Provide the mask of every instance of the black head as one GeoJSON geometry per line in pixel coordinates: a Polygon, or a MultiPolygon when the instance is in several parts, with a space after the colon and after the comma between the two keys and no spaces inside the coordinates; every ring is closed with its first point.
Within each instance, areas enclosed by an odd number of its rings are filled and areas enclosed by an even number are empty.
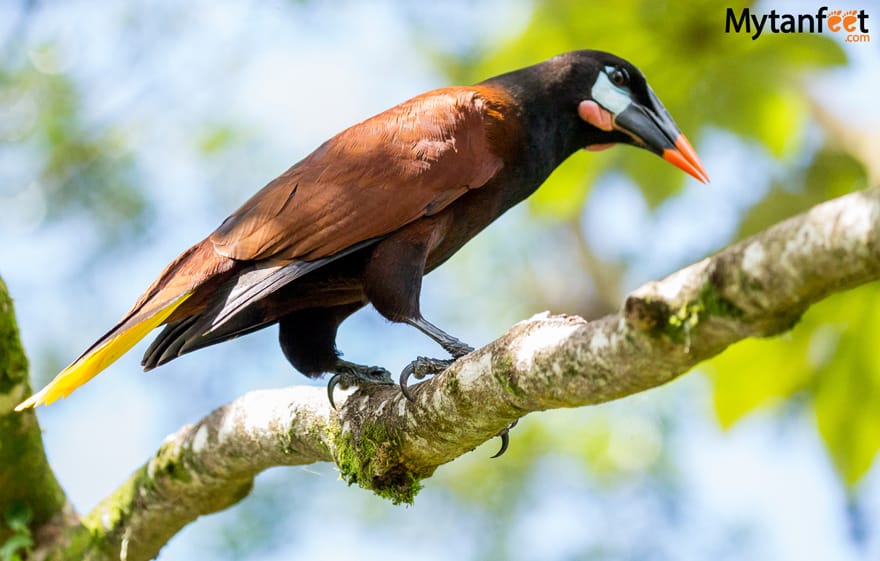
{"type": "Polygon", "coordinates": [[[649,85],[641,71],[626,60],[602,51],[582,50],[563,54],[531,67],[493,79],[499,81],[521,104],[524,115],[539,126],[554,126],[567,141],[581,143],[576,146],[590,150],[599,150],[618,144],[630,144],[653,152],[704,183],[709,179],[695,152],[649,85]]]}

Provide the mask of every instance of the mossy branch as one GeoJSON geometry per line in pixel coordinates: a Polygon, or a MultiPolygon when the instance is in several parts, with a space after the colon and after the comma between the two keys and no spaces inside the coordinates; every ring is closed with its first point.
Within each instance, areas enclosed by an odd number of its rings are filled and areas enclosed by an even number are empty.
{"type": "Polygon", "coordinates": [[[151,559],[173,534],[200,515],[230,506],[247,494],[257,473],[272,466],[335,461],[343,478],[398,502],[411,502],[423,481],[439,466],[469,451],[528,412],[601,403],[665,384],[742,338],[774,335],[792,327],[806,309],[826,295],[880,279],[880,187],[827,202],[660,280],[639,288],[627,298],[621,311],[590,323],[575,316],[539,315],[516,325],[496,341],[455,362],[446,372],[412,388],[416,402],[408,402],[395,387],[373,387],[350,394],[337,411],[330,409],[322,388],[301,387],[248,394],[169,437],[155,456],[71,531],[76,535],[88,534],[87,559],[151,559]]]}
{"type": "Polygon", "coordinates": [[[20,341],[12,301],[4,281],[0,278],[0,546],[5,550],[27,550],[30,544],[62,525],[70,512],[66,497],[49,465],[44,452],[41,431],[33,411],[22,414],[13,411],[14,406],[31,392],[28,371],[28,362],[20,341]]]}

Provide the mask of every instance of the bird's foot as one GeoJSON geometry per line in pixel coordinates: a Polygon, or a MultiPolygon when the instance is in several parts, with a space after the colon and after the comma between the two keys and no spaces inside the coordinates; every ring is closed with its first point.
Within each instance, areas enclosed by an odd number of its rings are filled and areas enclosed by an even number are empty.
{"type": "Polygon", "coordinates": [[[462,341],[453,338],[448,344],[443,347],[448,352],[455,358],[460,358],[474,351],[475,349],[462,341]]]}
{"type": "Polygon", "coordinates": [[[455,359],[437,359],[425,357],[418,357],[403,369],[400,376],[400,388],[405,397],[410,401],[415,401],[408,387],[408,379],[412,376],[418,380],[422,379],[429,375],[438,374],[447,368],[453,363],[455,359]]]}
{"type": "Polygon", "coordinates": [[[501,456],[505,453],[508,448],[510,439],[509,434],[510,430],[515,427],[519,420],[515,420],[496,435],[501,438],[501,446],[498,452],[490,458],[497,458],[501,456]]]}
{"type": "Polygon", "coordinates": [[[333,392],[336,386],[346,389],[353,386],[370,385],[389,385],[394,384],[389,371],[379,366],[366,366],[339,359],[336,364],[333,371],[334,373],[328,382],[327,389],[329,401],[332,407],[336,409],[335,403],[333,397],[333,392]]]}

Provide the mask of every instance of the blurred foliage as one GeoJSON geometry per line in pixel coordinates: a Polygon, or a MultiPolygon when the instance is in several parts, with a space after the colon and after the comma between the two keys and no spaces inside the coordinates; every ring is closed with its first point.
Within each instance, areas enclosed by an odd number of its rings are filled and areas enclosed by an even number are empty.
{"type": "MultiPolygon", "coordinates": [[[[803,145],[807,112],[802,83],[806,73],[846,62],[840,45],[818,35],[799,35],[795,41],[783,35],[767,35],[759,41],[744,41],[741,36],[722,32],[726,5],[707,0],[691,2],[686,10],[673,1],[635,0],[593,3],[588,6],[576,0],[550,0],[535,4],[534,12],[524,33],[499,49],[488,53],[473,53],[471,59],[439,58],[449,74],[461,83],[473,82],[571,50],[588,48],[609,51],[626,58],[640,68],[678,124],[696,146],[704,127],[717,127],[730,130],[746,140],[760,142],[773,156],[781,158],[793,155],[803,145]]],[[[561,219],[577,215],[595,179],[612,169],[629,175],[641,188],[646,201],[654,207],[680,189],[687,177],[658,158],[648,158],[637,150],[623,148],[589,156],[589,166],[579,156],[562,165],[530,200],[535,210],[561,219]]]]}
{"type": "MultiPolygon", "coordinates": [[[[661,455],[669,451],[663,447],[664,427],[671,421],[661,415],[647,415],[644,411],[622,414],[612,408],[594,410],[588,415],[565,412],[555,413],[542,420],[535,416],[529,417],[517,425],[511,435],[516,435],[511,447],[505,454],[505,462],[485,462],[479,453],[455,464],[451,474],[439,474],[449,488],[460,496],[461,500],[478,504],[494,504],[500,506],[501,511],[509,512],[517,496],[508,491],[526,484],[526,479],[546,455],[552,454],[571,460],[603,485],[621,485],[634,475],[646,476],[657,475],[665,471],[668,459],[661,455]]],[[[499,443],[493,440],[482,448],[487,451],[499,443]]]]}
{"type": "Polygon", "coordinates": [[[34,543],[29,524],[31,522],[32,514],[28,506],[21,503],[10,505],[4,517],[5,525],[12,533],[0,547],[0,561],[21,561],[30,557],[34,543]]]}
{"type": "Polygon", "coordinates": [[[715,383],[715,410],[722,425],[728,426],[760,407],[779,404],[788,399],[806,397],[814,412],[818,428],[843,479],[852,485],[869,470],[880,447],[880,359],[873,346],[880,338],[880,286],[874,283],[827,299],[812,307],[791,332],[773,339],[750,340],[734,345],[706,367],[715,383]]]}
{"type": "MultiPolygon", "coordinates": [[[[666,399],[638,398],[628,403],[608,404],[589,409],[553,411],[524,418],[512,433],[511,447],[501,462],[485,461],[498,445],[492,441],[437,471],[431,480],[446,487],[461,509],[487,521],[476,559],[591,559],[596,560],[706,558],[725,558],[726,542],[737,543],[736,552],[749,552],[751,541],[737,521],[716,522],[713,528],[695,535],[691,530],[693,502],[688,498],[673,440],[682,417],[676,407],[687,407],[667,392],[666,399]],[[568,533],[575,535],[563,540],[558,536],[568,533]]],[[[425,494],[435,491],[431,485],[425,494]]]]}
{"type": "MultiPolygon", "coordinates": [[[[738,237],[750,235],[822,201],[867,186],[864,166],[849,154],[808,142],[811,120],[804,85],[815,72],[847,62],[842,47],[830,39],[819,35],[764,35],[758,42],[722,32],[727,4],[704,0],[689,3],[686,10],[673,1],[631,0],[585,4],[576,0],[550,0],[536,3],[525,31],[500,48],[473,52],[464,58],[437,56],[452,78],[466,84],[570,50],[587,48],[611,51],[637,64],[679,124],[696,146],[704,131],[717,127],[734,133],[745,143],[759,144],[784,170],[766,195],[742,219],[738,237]]],[[[880,449],[880,371],[869,358],[880,315],[870,313],[880,289],[873,286],[831,299],[812,310],[792,334],[769,341],[749,341],[734,346],[712,363],[716,410],[722,425],[728,426],[759,406],[808,392],[822,436],[844,481],[851,484],[867,471],[880,449]],[[822,349],[823,364],[814,363],[818,345],[822,349]]],[[[577,219],[593,184],[608,172],[627,174],[638,186],[651,208],[673,197],[688,178],[670,165],[632,149],[616,149],[597,154],[578,154],[560,167],[529,201],[533,210],[553,221],[577,219]]],[[[752,4],[735,2],[737,10],[752,4]]]]}
{"type": "Polygon", "coordinates": [[[851,155],[825,146],[804,166],[792,166],[782,179],[774,183],[765,197],[752,207],[741,221],[738,237],[743,238],[757,233],[778,222],[795,214],[802,212],[822,202],[868,186],[865,167],[851,155]]]}
{"type": "Polygon", "coordinates": [[[58,68],[58,46],[46,45],[29,53],[17,53],[0,66],[0,98],[4,107],[11,108],[0,117],[0,151],[17,157],[15,169],[10,165],[7,174],[12,174],[0,189],[0,198],[8,198],[3,212],[36,214],[35,219],[59,220],[80,217],[98,229],[105,246],[124,241],[143,228],[149,206],[140,188],[137,170],[121,129],[113,126],[100,126],[85,117],[82,96],[74,79],[58,68]],[[20,167],[28,161],[28,168],[20,167]]]}
{"type": "MultiPolygon", "coordinates": [[[[850,485],[855,484],[872,466],[880,448],[880,362],[869,357],[880,332],[880,287],[875,283],[846,293],[833,296],[811,308],[796,328],[786,335],[768,340],[749,340],[733,346],[707,366],[715,386],[716,413],[723,426],[729,426],[758,407],[784,403],[785,399],[807,396],[813,409],[819,431],[843,480],[850,485]]],[[[739,235],[743,238],[821,202],[867,186],[865,167],[850,155],[825,146],[802,167],[793,166],[742,219],[739,235]]]]}

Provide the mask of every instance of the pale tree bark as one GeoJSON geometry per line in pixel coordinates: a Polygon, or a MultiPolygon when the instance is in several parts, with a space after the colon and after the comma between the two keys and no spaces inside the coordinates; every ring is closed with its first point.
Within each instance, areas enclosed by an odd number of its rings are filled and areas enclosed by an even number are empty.
{"type": "MultiPolygon", "coordinates": [[[[79,517],[71,512],[48,467],[40,469],[35,486],[49,488],[48,499],[28,498],[49,510],[31,523],[36,543],[34,558],[139,560],[154,557],[171,536],[198,516],[231,506],[248,494],[256,474],[272,466],[334,461],[345,479],[397,502],[409,502],[437,467],[469,451],[527,413],[562,407],[577,407],[617,399],[664,384],[743,338],[771,336],[791,328],[810,305],[833,293],[880,279],[880,187],[829,201],[630,294],[619,312],[591,322],[572,316],[539,315],[515,325],[499,339],[461,359],[442,374],[413,387],[415,402],[408,402],[395,387],[376,387],[350,394],[337,411],[330,409],[323,389],[304,387],[250,393],[220,408],[197,423],[169,436],[154,457],[90,513],[79,517]]],[[[11,407],[29,390],[21,374],[0,402],[2,419],[12,419],[11,407]]],[[[31,411],[17,418],[22,439],[38,439],[39,429],[31,411]]],[[[1,465],[0,477],[18,477],[15,466],[1,465]]]]}

